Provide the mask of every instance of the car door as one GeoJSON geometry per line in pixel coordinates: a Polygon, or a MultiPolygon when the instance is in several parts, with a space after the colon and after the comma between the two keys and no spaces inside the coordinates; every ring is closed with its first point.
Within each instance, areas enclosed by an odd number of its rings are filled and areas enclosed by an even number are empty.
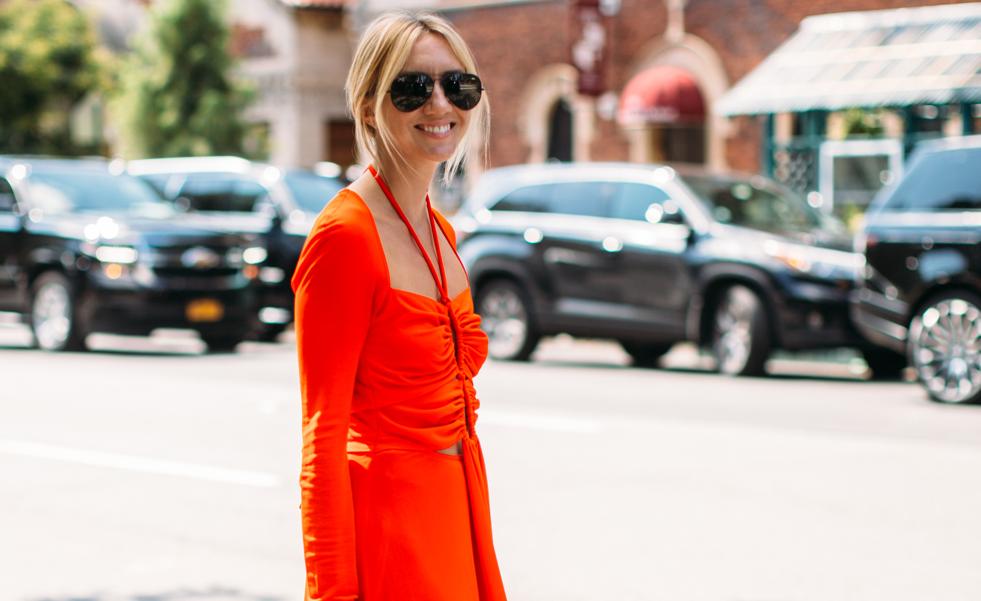
{"type": "Polygon", "coordinates": [[[621,316],[618,276],[611,268],[616,249],[610,248],[609,213],[611,203],[618,189],[618,183],[605,181],[564,181],[546,185],[546,195],[548,206],[542,228],[543,239],[540,244],[544,270],[556,294],[556,310],[561,315],[574,316],[578,324],[588,321],[606,322],[621,316]]]}
{"type": "Polygon", "coordinates": [[[622,182],[618,184],[617,192],[611,204],[609,224],[604,244],[614,258],[609,264],[609,278],[616,286],[615,296],[620,305],[623,318],[645,333],[679,338],[684,336],[684,318],[692,291],[691,271],[686,257],[691,233],[679,206],[663,189],[647,183],[622,182]]]}
{"type": "Polygon", "coordinates": [[[21,219],[16,210],[16,203],[12,187],[6,179],[0,177],[0,310],[7,311],[18,309],[17,284],[21,274],[20,255],[18,244],[21,237],[21,219]]]}

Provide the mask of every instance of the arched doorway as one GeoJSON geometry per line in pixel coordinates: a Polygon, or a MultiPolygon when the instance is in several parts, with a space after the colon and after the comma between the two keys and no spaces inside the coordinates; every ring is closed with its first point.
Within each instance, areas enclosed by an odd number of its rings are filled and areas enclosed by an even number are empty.
{"type": "Polygon", "coordinates": [[[620,103],[619,120],[626,127],[640,131],[647,147],[644,154],[650,162],[676,162],[701,164],[706,162],[706,110],[702,93],[693,76],[684,69],[668,65],[657,65],[640,72],[631,79],[623,90],[620,103]]]}
{"type": "Polygon", "coordinates": [[[571,162],[573,158],[573,114],[571,108],[564,98],[560,98],[553,106],[550,112],[549,119],[546,157],[547,161],[571,162]]]}

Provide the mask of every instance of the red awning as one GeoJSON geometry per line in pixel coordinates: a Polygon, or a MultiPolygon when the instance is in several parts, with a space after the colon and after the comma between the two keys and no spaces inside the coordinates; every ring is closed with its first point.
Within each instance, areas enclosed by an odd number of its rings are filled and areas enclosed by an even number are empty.
{"type": "Polygon", "coordinates": [[[621,95],[618,118],[622,124],[702,122],[705,117],[705,107],[702,95],[693,77],[683,69],[666,64],[649,68],[634,76],[625,87],[621,95]]]}

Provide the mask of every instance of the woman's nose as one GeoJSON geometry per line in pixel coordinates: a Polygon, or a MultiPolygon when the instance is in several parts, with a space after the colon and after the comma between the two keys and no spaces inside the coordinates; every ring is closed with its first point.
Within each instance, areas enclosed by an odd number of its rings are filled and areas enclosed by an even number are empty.
{"type": "Polygon", "coordinates": [[[438,111],[441,112],[449,109],[450,104],[445,94],[441,83],[437,81],[434,85],[433,93],[426,105],[427,109],[434,112],[438,111]]]}

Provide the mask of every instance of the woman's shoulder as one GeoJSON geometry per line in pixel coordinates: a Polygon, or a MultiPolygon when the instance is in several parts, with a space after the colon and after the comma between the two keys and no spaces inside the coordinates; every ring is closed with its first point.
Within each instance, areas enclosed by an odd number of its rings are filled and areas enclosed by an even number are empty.
{"type": "Polygon", "coordinates": [[[377,281],[383,274],[384,258],[377,242],[372,216],[368,208],[357,194],[345,188],[331,199],[318,216],[307,238],[299,258],[292,282],[294,291],[298,290],[302,282],[314,273],[328,271],[349,280],[377,281]]]}
{"type": "Polygon", "coordinates": [[[438,210],[434,208],[433,211],[435,217],[448,240],[455,249],[456,246],[456,233],[450,221],[438,210]]]}
{"type": "Polygon", "coordinates": [[[308,237],[326,237],[352,243],[368,243],[374,234],[374,222],[370,211],[365,203],[358,194],[349,188],[344,188],[331,199],[317,217],[308,237]]]}

